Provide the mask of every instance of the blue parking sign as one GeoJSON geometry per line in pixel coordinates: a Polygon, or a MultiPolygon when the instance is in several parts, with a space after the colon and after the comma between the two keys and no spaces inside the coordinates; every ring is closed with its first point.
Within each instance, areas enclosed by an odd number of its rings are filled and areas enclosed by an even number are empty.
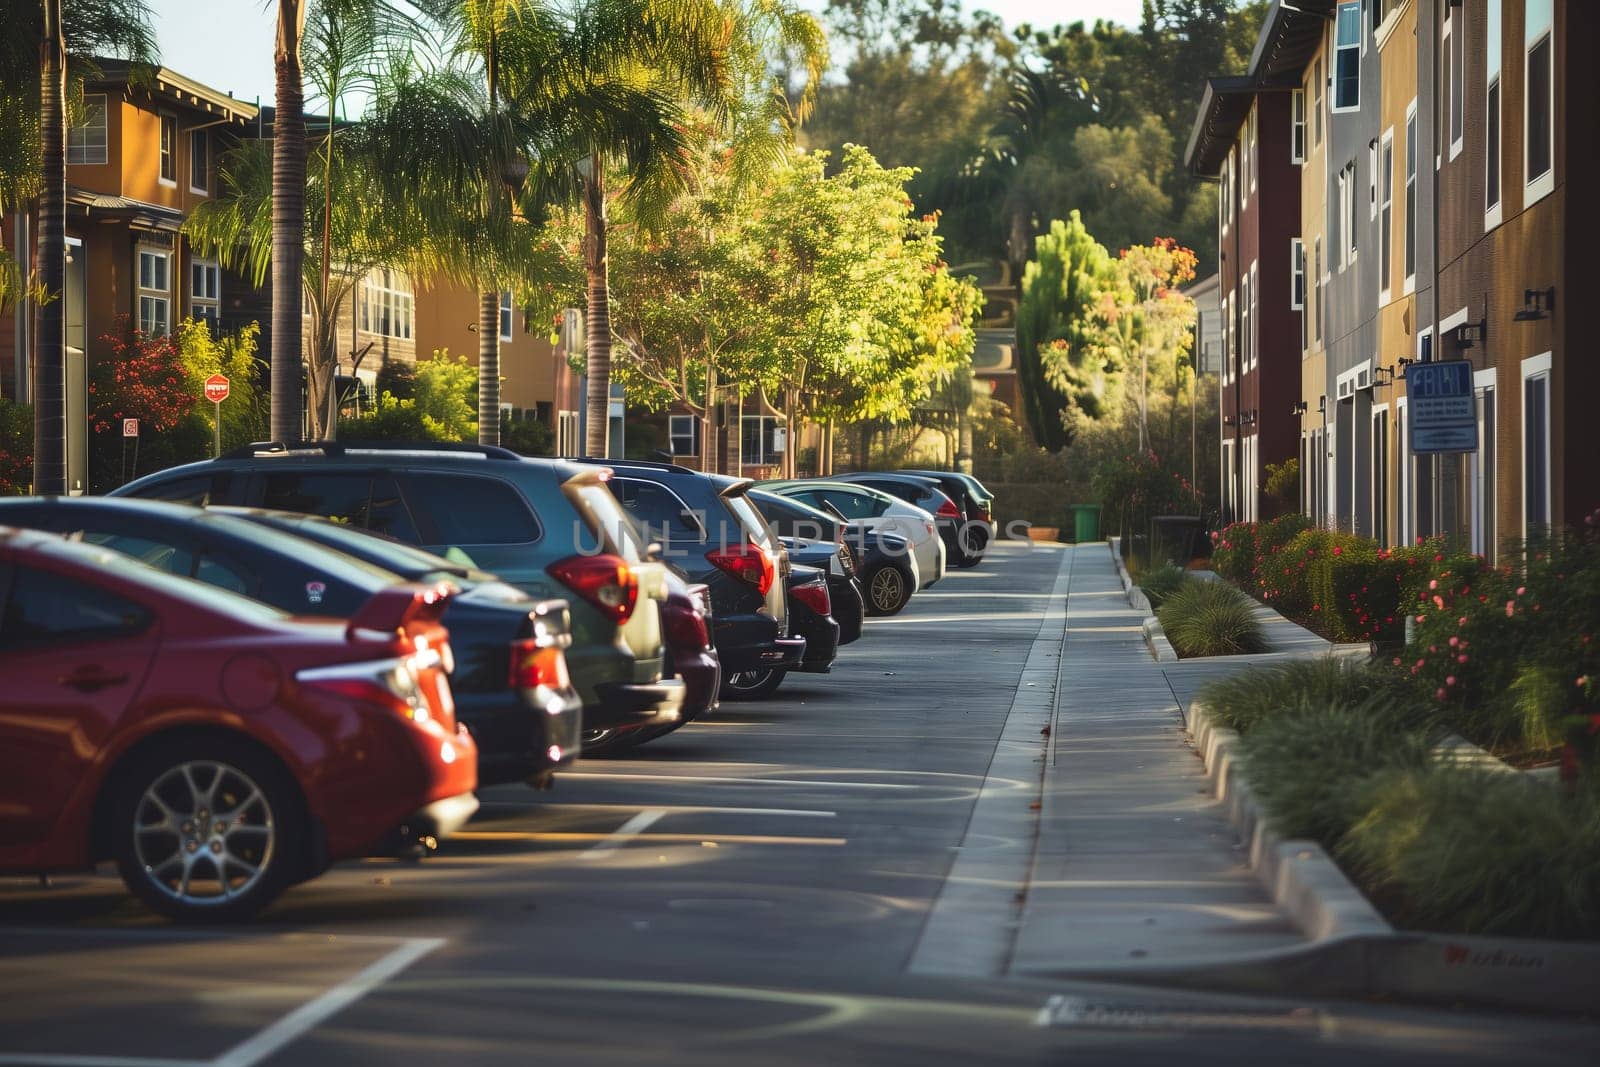
{"type": "Polygon", "coordinates": [[[1478,449],[1477,416],[1472,364],[1465,360],[1412,363],[1406,369],[1410,450],[1416,454],[1444,454],[1474,452],[1478,449]]]}

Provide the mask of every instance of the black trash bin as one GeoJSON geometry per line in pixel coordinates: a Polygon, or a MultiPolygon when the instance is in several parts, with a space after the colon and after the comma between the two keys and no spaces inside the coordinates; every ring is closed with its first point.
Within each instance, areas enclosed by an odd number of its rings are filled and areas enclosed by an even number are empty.
{"type": "Polygon", "coordinates": [[[1153,565],[1167,559],[1184,567],[1193,559],[1202,554],[1202,544],[1208,540],[1203,517],[1195,515],[1165,515],[1152,518],[1150,526],[1150,560],[1153,565]]]}

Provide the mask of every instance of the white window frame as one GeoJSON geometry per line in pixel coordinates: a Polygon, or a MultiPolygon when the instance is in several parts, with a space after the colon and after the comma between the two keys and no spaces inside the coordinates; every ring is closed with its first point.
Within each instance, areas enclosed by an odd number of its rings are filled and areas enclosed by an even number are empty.
{"type": "Polygon", "coordinates": [[[1378,212],[1379,188],[1378,184],[1379,150],[1379,143],[1375,140],[1369,143],[1368,150],[1369,176],[1368,188],[1369,192],[1369,222],[1377,220],[1378,212]]]}
{"type": "Polygon", "coordinates": [[[189,174],[188,187],[191,193],[202,196],[210,196],[211,174],[211,144],[210,131],[206,129],[193,129],[189,131],[188,147],[189,153],[188,170],[189,174]],[[194,167],[198,156],[204,159],[203,185],[194,185],[194,167]],[[196,153],[195,148],[197,143],[203,146],[201,153],[196,153]]]}
{"type": "Polygon", "coordinates": [[[1487,24],[1485,40],[1486,60],[1486,76],[1484,98],[1485,126],[1485,203],[1484,228],[1486,232],[1501,224],[1503,216],[1504,190],[1503,156],[1504,144],[1504,84],[1502,76],[1503,32],[1503,0],[1487,0],[1487,24]],[[1494,202],[1488,201],[1491,179],[1496,191],[1494,202]],[[1490,151],[1490,128],[1497,131],[1494,141],[1494,151],[1490,151]]]}
{"type": "Polygon", "coordinates": [[[1325,452],[1323,459],[1324,485],[1323,515],[1320,524],[1329,529],[1336,529],[1338,525],[1337,507],[1338,497],[1337,422],[1329,422],[1324,438],[1325,452]]]}
{"type": "Polygon", "coordinates": [[[1408,105],[1406,116],[1405,180],[1403,184],[1407,209],[1402,247],[1403,293],[1407,295],[1414,293],[1416,285],[1417,235],[1418,231],[1416,218],[1419,214],[1418,147],[1417,99],[1413,98],[1408,105]]]}
{"type": "Polygon", "coordinates": [[[1249,325],[1246,331],[1246,344],[1248,352],[1249,369],[1254,370],[1259,362],[1260,307],[1259,296],[1259,260],[1252,260],[1249,272],[1249,302],[1245,310],[1249,318],[1249,325]]]}
{"type": "Polygon", "coordinates": [[[361,331],[398,340],[412,340],[414,331],[415,309],[415,295],[408,278],[399,272],[386,268],[375,268],[363,278],[360,327],[361,331]]]}
{"type": "Polygon", "coordinates": [[[108,160],[109,128],[109,99],[106,93],[84,94],[84,123],[67,128],[66,162],[70,165],[105,165],[108,160]],[[98,101],[100,121],[97,125],[88,120],[93,113],[91,109],[93,101],[98,101]],[[88,135],[97,131],[99,135],[97,144],[88,135]],[[79,144],[73,144],[75,133],[78,137],[79,144]]]}
{"type": "Polygon", "coordinates": [[[1250,372],[1252,364],[1251,340],[1252,336],[1251,310],[1252,306],[1251,294],[1252,290],[1250,273],[1247,269],[1240,278],[1239,300],[1240,328],[1239,332],[1240,366],[1241,374],[1250,372]]]}
{"type": "Polygon", "coordinates": [[[1318,55],[1313,62],[1313,111],[1314,131],[1313,148],[1320,147],[1323,141],[1326,120],[1325,107],[1326,88],[1322,57],[1318,55]]]}
{"type": "Polygon", "coordinates": [[[1259,161],[1258,130],[1259,100],[1252,102],[1247,121],[1247,131],[1249,159],[1245,169],[1248,173],[1250,193],[1254,193],[1258,186],[1259,161]]]}
{"type": "Polygon", "coordinates": [[[1551,468],[1552,406],[1555,395],[1552,376],[1553,353],[1546,352],[1521,361],[1519,400],[1522,432],[1519,444],[1522,530],[1524,539],[1529,535],[1527,489],[1527,386],[1530,381],[1543,380],[1545,392],[1545,431],[1543,444],[1544,456],[1543,466],[1545,482],[1544,490],[1545,508],[1544,522],[1547,527],[1552,522],[1554,510],[1553,491],[1553,473],[1551,468]]]}
{"type": "Polygon", "coordinates": [[[1295,310],[1303,310],[1305,305],[1305,275],[1306,269],[1304,241],[1298,237],[1294,237],[1289,240],[1291,245],[1290,268],[1290,309],[1295,310]]]}
{"type": "Polygon", "coordinates": [[[189,261],[188,279],[189,317],[208,320],[213,330],[220,329],[221,284],[219,261],[213,258],[191,257],[189,261]],[[197,288],[196,281],[203,279],[211,283],[209,293],[203,284],[197,288]],[[200,279],[195,276],[197,271],[201,272],[200,279]]]}
{"type": "Polygon", "coordinates": [[[172,328],[171,308],[172,304],[172,255],[171,250],[142,245],[136,247],[137,322],[139,330],[149,336],[170,336],[172,328]],[[158,263],[165,287],[154,284],[156,265],[158,263]],[[152,284],[146,285],[146,258],[151,262],[152,284]],[[159,306],[161,314],[157,317],[156,310],[159,306]],[[154,328],[159,321],[161,329],[154,328]]]}
{"type": "Polygon", "coordinates": [[[1301,165],[1305,163],[1309,152],[1306,108],[1307,104],[1304,88],[1291,89],[1291,163],[1301,165]]]}
{"type": "Polygon", "coordinates": [[[509,342],[513,341],[514,325],[514,310],[513,293],[504,290],[500,295],[498,320],[499,338],[500,342],[509,342]]]}
{"type": "Polygon", "coordinates": [[[775,431],[781,420],[778,415],[740,415],[739,460],[741,466],[771,466],[778,462],[783,455],[783,450],[772,446],[769,450],[767,424],[770,423],[775,431]],[[761,425],[761,438],[760,459],[747,459],[744,448],[744,427],[753,420],[761,425]]]}
{"type": "Polygon", "coordinates": [[[176,115],[168,112],[158,112],[158,182],[162,187],[176,188],[178,172],[178,145],[179,129],[176,115]],[[165,173],[170,165],[171,178],[165,173]],[[170,139],[168,135],[169,128],[171,133],[170,139]]]}
{"type": "Polygon", "coordinates": [[[1224,385],[1231,383],[1235,376],[1233,355],[1236,331],[1233,326],[1233,313],[1236,296],[1234,289],[1222,297],[1221,307],[1222,317],[1222,381],[1224,385]]]}
{"type": "Polygon", "coordinates": [[[1408,397],[1402,396],[1395,399],[1396,424],[1397,514],[1398,545],[1410,545],[1413,541],[1413,524],[1410,509],[1411,461],[1409,443],[1408,397]]]}
{"type": "Polygon", "coordinates": [[[1330,111],[1336,114],[1360,111],[1362,54],[1365,50],[1365,39],[1363,11],[1363,0],[1339,0],[1334,13],[1334,24],[1330,36],[1329,91],[1330,111]],[[1355,100],[1340,106],[1338,99],[1340,52],[1355,50],[1356,75],[1355,80],[1355,100]],[[1355,12],[1357,33],[1355,42],[1343,44],[1339,43],[1339,35],[1344,13],[1351,8],[1355,12]]]}
{"type": "Polygon", "coordinates": [[[1314,346],[1320,348],[1323,342],[1323,299],[1328,278],[1324,271],[1322,248],[1323,244],[1321,234],[1314,238],[1314,258],[1312,272],[1312,278],[1314,302],[1314,346]]]}
{"type": "Polygon", "coordinates": [[[1485,528],[1496,515],[1499,492],[1498,480],[1493,465],[1484,463],[1486,441],[1493,440],[1498,444],[1496,433],[1499,419],[1499,400],[1496,369],[1474,371],[1474,396],[1479,438],[1478,449],[1469,455],[1469,487],[1472,509],[1471,550],[1491,561],[1496,557],[1496,544],[1485,536],[1485,528]],[[1491,418],[1486,421],[1484,408],[1486,395],[1492,397],[1494,408],[1491,418]],[[1485,490],[1493,487],[1495,500],[1490,500],[1485,490]]]}
{"type": "Polygon", "coordinates": [[[1219,193],[1219,208],[1221,231],[1224,235],[1229,234],[1233,209],[1233,186],[1232,179],[1234,150],[1230,148],[1221,169],[1219,193]]]}
{"type": "Polygon", "coordinates": [[[696,457],[700,455],[700,417],[692,414],[670,414],[669,419],[669,445],[674,456],[696,457]],[[691,445],[691,450],[679,452],[676,441],[680,437],[687,437],[691,445]],[[687,423],[688,431],[680,433],[679,426],[687,423]]]}
{"type": "Polygon", "coordinates": [[[1394,130],[1392,126],[1382,134],[1378,151],[1379,171],[1378,181],[1380,190],[1378,210],[1379,226],[1378,244],[1379,264],[1379,304],[1384,305],[1391,301],[1394,251],[1393,231],[1394,211],[1393,203],[1394,183],[1394,130]]]}
{"type": "Polygon", "coordinates": [[[1556,100],[1555,88],[1558,72],[1555,62],[1556,52],[1553,11],[1553,0],[1528,0],[1526,16],[1523,81],[1524,96],[1522,140],[1523,144],[1524,209],[1554,191],[1555,165],[1557,154],[1557,126],[1555,110],[1556,100]],[[1530,175],[1530,148],[1529,126],[1531,97],[1527,90],[1533,50],[1547,34],[1550,42],[1549,113],[1550,142],[1548,170],[1537,176],[1530,175]],[[1547,12],[1547,16],[1540,16],[1539,11],[1547,12]]]}
{"type": "Polygon", "coordinates": [[[1448,159],[1453,161],[1463,150],[1465,120],[1465,32],[1464,19],[1455,18],[1456,6],[1447,0],[1444,5],[1445,14],[1441,32],[1441,55],[1446,71],[1444,83],[1440,88],[1443,131],[1448,142],[1448,159]],[[1459,123],[1462,136],[1455,136],[1454,126],[1459,123]],[[1458,58],[1457,45],[1461,45],[1458,58]]]}
{"type": "Polygon", "coordinates": [[[1372,538],[1384,546],[1390,545],[1387,529],[1390,517],[1387,504],[1393,446],[1392,433],[1387,421],[1390,408],[1386,402],[1372,407],[1369,425],[1369,531],[1372,538]],[[1381,463],[1375,445],[1376,431],[1381,424],[1384,430],[1385,452],[1381,463]],[[1380,468],[1383,481],[1383,527],[1379,527],[1379,484],[1380,468]]]}

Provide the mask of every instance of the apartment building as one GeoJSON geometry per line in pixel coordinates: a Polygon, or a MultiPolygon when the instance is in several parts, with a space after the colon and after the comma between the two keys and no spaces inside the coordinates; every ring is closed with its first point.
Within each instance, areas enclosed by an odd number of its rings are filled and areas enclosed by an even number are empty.
{"type": "Polygon", "coordinates": [[[1320,39],[1321,22],[1310,15],[1275,7],[1259,35],[1245,75],[1208,80],[1186,151],[1186,165],[1194,176],[1218,183],[1221,346],[1221,451],[1219,459],[1224,519],[1231,520],[1270,518],[1276,506],[1262,495],[1267,467],[1297,458],[1297,429],[1290,413],[1301,393],[1297,263],[1296,237],[1302,224],[1299,160],[1304,154],[1303,112],[1295,111],[1305,59],[1320,39]]]}
{"type": "MultiPolygon", "coordinates": [[[[87,367],[108,352],[101,338],[118,331],[123,321],[149,334],[166,335],[185,317],[204,318],[219,327],[228,326],[240,299],[239,288],[214,259],[193,254],[180,230],[193,207],[216,194],[215,159],[258,116],[256,107],[164,68],[136,77],[126,63],[103,59],[84,87],[82,119],[67,135],[67,277],[63,296],[67,325],[68,485],[76,492],[86,485],[87,367]]],[[[26,299],[0,320],[0,395],[26,400],[31,394],[29,363],[37,306],[26,299]]],[[[16,257],[25,276],[32,267],[38,223],[31,211],[18,211],[2,219],[5,250],[16,257]]]]}
{"type": "MultiPolygon", "coordinates": [[[[1205,138],[1230,126],[1223,90],[1268,92],[1271,63],[1299,64],[1288,107],[1300,205],[1296,224],[1256,235],[1261,247],[1290,243],[1290,290],[1301,354],[1298,397],[1290,406],[1256,405],[1256,437],[1274,439],[1270,424],[1283,419],[1298,438],[1301,510],[1324,523],[1393,544],[1436,533],[1454,535],[1491,558],[1505,541],[1547,524],[1576,521],[1600,503],[1600,470],[1583,460],[1582,405],[1600,383],[1600,365],[1576,357],[1571,304],[1590,275],[1581,258],[1600,236],[1600,212],[1589,198],[1568,196],[1568,177],[1594,160],[1600,77],[1582,55],[1583,44],[1600,38],[1600,6],[1576,0],[1301,0],[1271,5],[1245,77],[1215,80],[1203,100],[1190,148],[1190,170],[1229,185],[1246,138],[1235,137],[1225,153],[1205,138]],[[1409,367],[1446,361],[1468,366],[1476,430],[1435,453],[1405,385],[1409,367]]],[[[1230,405],[1225,390],[1222,464],[1238,464],[1229,445],[1246,435],[1227,419],[1237,407],[1250,428],[1250,403],[1230,405]]],[[[1233,243],[1223,230],[1224,308],[1243,273],[1226,265],[1233,243]]],[[[1240,479],[1243,496],[1233,514],[1252,515],[1248,480],[1240,479]]],[[[1238,311],[1224,321],[1244,327],[1238,311]]],[[[1225,228],[1241,215],[1224,212],[1225,228]]]]}

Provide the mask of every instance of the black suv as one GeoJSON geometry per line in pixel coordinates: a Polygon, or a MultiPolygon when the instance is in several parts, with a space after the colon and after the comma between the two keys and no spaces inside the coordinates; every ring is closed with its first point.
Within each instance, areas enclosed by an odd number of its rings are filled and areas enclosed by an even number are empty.
{"type": "Polygon", "coordinates": [[[805,652],[805,638],[790,635],[786,586],[789,568],[788,555],[748,496],[751,480],[703,473],[669,462],[603,460],[613,471],[610,487],[650,540],[661,544],[663,558],[683,572],[687,580],[708,586],[713,608],[713,639],[726,677],[758,670],[780,672],[800,665],[805,652]]]}
{"type": "Polygon", "coordinates": [[[423,547],[450,560],[491,572],[535,597],[568,600],[574,641],[565,653],[574,685],[583,699],[584,745],[602,744],[623,726],[676,722],[685,694],[683,681],[665,676],[660,604],[667,597],[665,565],[647,560],[631,523],[606,485],[609,470],[567,461],[526,458],[504,448],[466,444],[330,442],[292,445],[262,443],[242,447],[217,459],[168,469],[125,485],[111,495],[273,509],[325,516],[423,547]]]}

